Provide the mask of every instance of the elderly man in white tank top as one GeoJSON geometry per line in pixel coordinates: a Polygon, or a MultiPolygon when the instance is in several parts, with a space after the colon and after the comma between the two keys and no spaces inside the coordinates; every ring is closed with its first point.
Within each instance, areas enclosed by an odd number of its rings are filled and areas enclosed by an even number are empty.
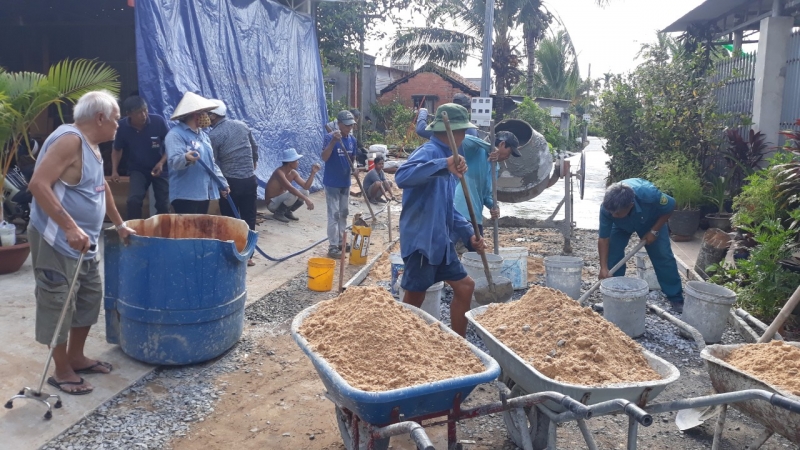
{"type": "Polygon", "coordinates": [[[82,95],[73,109],[74,124],[63,124],[47,138],[38,157],[29,188],[34,198],[31,208],[31,218],[28,230],[36,285],[36,342],[48,345],[52,338],[74,274],[79,269],[75,298],[75,308],[69,308],[52,356],[56,368],[48,383],[66,393],[77,395],[90,393],[94,388],[80,374],[107,374],[113,369],[110,364],[84,356],[84,345],[91,326],[96,323],[103,297],[102,285],[96,251],[89,248],[99,242],[104,215],[109,215],[121,238],[125,239],[135,232],[124,224],[116,208],[111,191],[104,177],[103,161],[97,144],[113,140],[120,115],[116,100],[107,91],[95,91],[82,95]],[[86,254],[80,268],[77,264],[81,253],[86,254]]]}

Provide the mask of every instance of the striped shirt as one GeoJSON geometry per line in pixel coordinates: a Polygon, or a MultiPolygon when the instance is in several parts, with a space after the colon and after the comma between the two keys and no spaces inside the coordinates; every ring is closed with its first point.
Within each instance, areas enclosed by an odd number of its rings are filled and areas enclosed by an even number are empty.
{"type": "Polygon", "coordinates": [[[247,125],[241,121],[223,118],[208,133],[216,162],[226,178],[245,179],[254,176],[254,166],[258,159],[258,148],[247,125]]]}

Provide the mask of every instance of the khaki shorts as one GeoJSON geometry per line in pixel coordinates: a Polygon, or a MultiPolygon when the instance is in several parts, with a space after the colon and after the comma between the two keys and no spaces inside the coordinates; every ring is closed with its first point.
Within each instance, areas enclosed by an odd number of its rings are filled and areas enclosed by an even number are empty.
{"type": "MultiPolygon", "coordinates": [[[[78,261],[61,254],[45,241],[39,232],[31,226],[28,230],[35,279],[36,315],[35,336],[37,342],[49,345],[58,322],[78,261]]],[[[73,308],[68,308],[56,344],[66,343],[70,328],[87,327],[96,324],[103,298],[102,284],[97,257],[90,260],[84,259],[78,276],[74,304],[73,308]]]]}

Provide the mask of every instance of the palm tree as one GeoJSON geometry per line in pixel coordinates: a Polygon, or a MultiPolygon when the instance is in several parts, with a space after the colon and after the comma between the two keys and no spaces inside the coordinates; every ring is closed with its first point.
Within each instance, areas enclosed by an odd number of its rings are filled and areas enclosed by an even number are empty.
{"type": "MultiPolygon", "coordinates": [[[[440,2],[431,2],[431,9],[425,26],[402,29],[391,46],[392,56],[396,58],[408,57],[416,61],[428,61],[450,68],[461,67],[472,54],[481,52],[484,29],[485,0],[444,0],[440,2]],[[447,20],[453,21],[457,30],[444,27],[447,20]]],[[[498,99],[498,104],[503,105],[506,93],[521,75],[519,68],[520,58],[511,33],[520,23],[520,10],[524,4],[539,0],[500,0],[495,3],[494,38],[492,61],[498,99]]],[[[502,119],[502,108],[497,108],[498,119],[502,119]]]]}
{"type": "MultiPolygon", "coordinates": [[[[564,30],[559,30],[558,32],[547,37],[541,41],[535,54],[538,62],[538,68],[532,76],[533,88],[528,96],[532,96],[573,100],[577,98],[582,84],[575,51],[568,33],[564,30]]],[[[528,87],[521,84],[515,87],[513,92],[520,93],[528,87]]]]}
{"type": "MultiPolygon", "coordinates": [[[[78,59],[62,61],[50,67],[47,75],[33,72],[8,72],[0,67],[0,145],[0,185],[5,178],[16,155],[17,149],[22,142],[28,143],[28,133],[36,118],[51,105],[56,105],[59,115],[63,121],[62,105],[68,102],[73,104],[84,94],[91,91],[105,89],[117,96],[119,88],[118,76],[116,70],[92,60],[78,59]]],[[[3,191],[0,191],[0,204],[4,203],[3,191]]],[[[0,207],[0,221],[3,221],[3,211],[0,207]]]]}
{"type": "MultiPolygon", "coordinates": [[[[451,68],[461,67],[470,55],[481,51],[484,27],[485,0],[421,0],[431,9],[424,27],[414,27],[401,30],[390,48],[394,58],[409,57],[413,60],[428,61],[451,68]],[[445,27],[446,20],[454,22],[454,29],[445,27]]],[[[499,102],[502,106],[505,96],[516,83],[516,79],[523,74],[518,68],[520,61],[512,33],[522,25],[526,52],[528,79],[533,81],[535,47],[552,20],[552,15],[544,8],[542,0],[496,0],[495,6],[494,37],[492,68],[495,73],[495,84],[499,102]]],[[[608,0],[594,0],[597,5],[605,5],[608,0]]],[[[498,119],[502,119],[503,112],[501,108],[497,110],[498,119]]]]}

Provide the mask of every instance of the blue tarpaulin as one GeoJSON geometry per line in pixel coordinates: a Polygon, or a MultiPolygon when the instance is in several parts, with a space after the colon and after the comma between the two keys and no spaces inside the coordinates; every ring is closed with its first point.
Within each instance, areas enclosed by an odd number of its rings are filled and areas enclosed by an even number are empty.
{"type": "MultiPolygon", "coordinates": [[[[284,148],[292,147],[305,156],[300,161],[299,174],[307,176],[313,163],[320,162],[324,129],[327,116],[322,70],[313,19],[266,0],[138,0],[135,5],[137,63],[140,95],[147,101],[152,111],[159,112],[168,118],[186,91],[191,91],[208,98],[222,99],[228,108],[228,117],[244,121],[249,125],[259,146],[259,161],[256,174],[260,180],[259,197],[263,198],[263,183],[280,164],[279,155],[284,148]]],[[[321,189],[321,171],[314,184],[313,190],[321,189]]]]}

